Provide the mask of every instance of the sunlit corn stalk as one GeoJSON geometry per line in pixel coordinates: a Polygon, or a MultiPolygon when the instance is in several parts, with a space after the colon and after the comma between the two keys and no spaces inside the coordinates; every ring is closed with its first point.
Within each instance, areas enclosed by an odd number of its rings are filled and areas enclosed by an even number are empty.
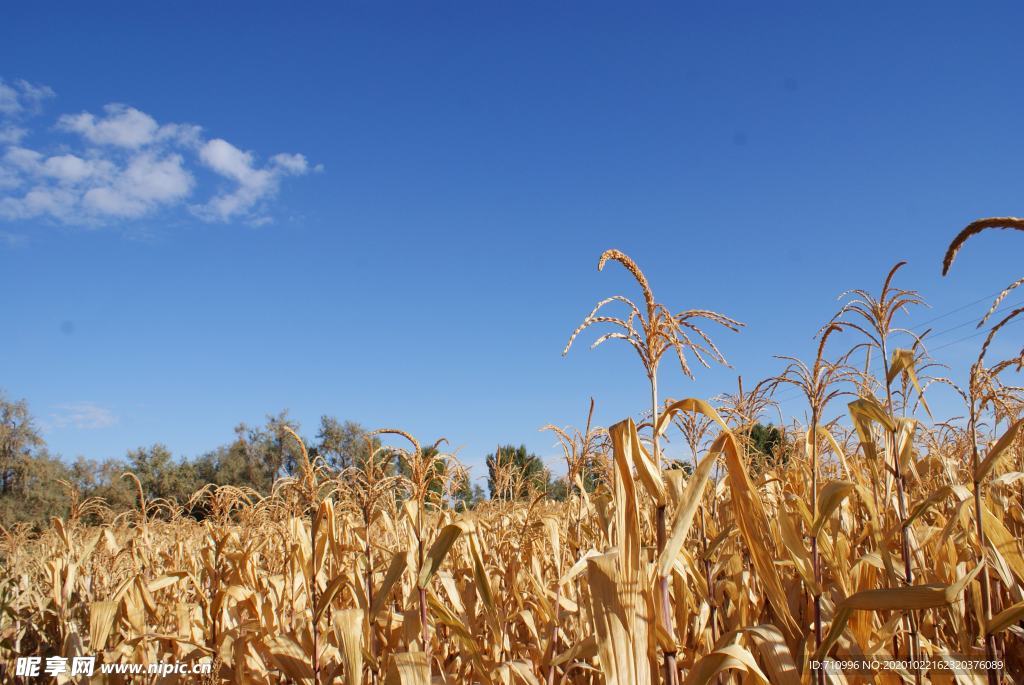
{"type": "MultiPolygon", "coordinates": [[[[983,359],[993,337],[1000,328],[1022,312],[1018,308],[996,325],[987,336],[978,359],[971,369],[969,390],[970,394],[970,408],[969,425],[972,466],[972,480],[976,530],[979,545],[978,560],[982,567],[980,577],[984,617],[986,624],[984,631],[984,641],[987,660],[994,660],[996,656],[995,639],[988,625],[992,618],[992,591],[985,551],[987,544],[983,521],[983,510],[981,489],[983,485],[979,476],[980,462],[977,443],[977,427],[979,407],[980,376],[983,368],[983,359]]],[[[949,245],[943,259],[942,274],[947,275],[959,251],[968,239],[989,229],[1024,231],[1024,219],[1013,217],[990,217],[974,221],[961,230],[949,245]]],[[[1024,279],[1019,279],[1002,290],[978,325],[979,328],[991,317],[1008,294],[1024,283],[1024,279]]],[[[990,685],[997,685],[999,674],[989,669],[988,676],[990,685]]]]}
{"type": "MultiPolygon", "coordinates": [[[[853,373],[847,365],[845,356],[837,362],[829,362],[824,359],[825,345],[832,334],[842,330],[841,326],[832,323],[819,334],[819,340],[814,361],[810,367],[798,359],[784,356],[780,358],[789,362],[786,369],[772,381],[774,386],[785,384],[794,386],[803,394],[811,413],[809,426],[805,443],[809,450],[811,477],[811,506],[812,520],[817,520],[819,515],[819,474],[818,457],[819,427],[824,410],[831,401],[845,392],[840,385],[851,380],[853,373]]],[[[816,587],[813,592],[815,645],[820,646],[822,642],[822,615],[821,611],[822,577],[818,546],[817,535],[811,534],[811,560],[816,587]]],[[[824,671],[820,670],[816,674],[820,684],[824,679],[824,671]]]]}
{"type": "Polygon", "coordinates": [[[299,494],[304,505],[304,514],[310,515],[310,534],[311,568],[310,576],[307,580],[310,590],[309,610],[312,640],[312,653],[310,657],[314,685],[321,685],[320,635],[316,610],[320,598],[318,580],[317,541],[320,518],[318,507],[318,487],[316,467],[311,460],[304,442],[290,426],[281,426],[283,433],[293,439],[299,448],[301,459],[299,464],[301,475],[299,482],[299,494]]]}
{"type": "MultiPolygon", "coordinates": [[[[441,494],[434,491],[444,473],[438,468],[444,464],[445,456],[438,453],[437,448],[445,439],[440,439],[425,451],[414,437],[408,433],[398,429],[387,428],[374,431],[371,435],[391,434],[401,436],[412,445],[412,450],[402,449],[395,450],[399,460],[405,464],[406,471],[400,478],[415,505],[416,516],[414,524],[414,534],[416,539],[417,557],[416,577],[419,578],[424,568],[426,549],[425,515],[428,503],[441,504],[433,500],[441,494]]],[[[422,645],[430,669],[432,647],[430,639],[427,588],[417,581],[417,593],[422,645]]]]}
{"type": "MultiPolygon", "coordinates": [[[[868,338],[868,349],[875,348],[880,354],[883,366],[883,378],[886,396],[885,410],[889,419],[889,425],[886,429],[887,452],[892,456],[891,470],[897,487],[897,518],[900,528],[905,581],[907,585],[914,585],[914,576],[912,564],[911,532],[905,524],[908,514],[906,477],[902,469],[900,452],[897,440],[897,425],[891,385],[897,371],[891,366],[889,354],[889,338],[894,333],[902,333],[913,337],[915,346],[921,341],[912,331],[895,327],[894,319],[897,313],[907,312],[909,307],[924,304],[918,293],[893,287],[892,282],[897,272],[906,262],[901,260],[888,273],[878,298],[864,289],[853,289],[840,297],[853,296],[836,315],[834,321],[859,331],[868,338]],[[845,318],[850,313],[863,319],[863,323],[857,323],[845,318]]],[[[920,653],[920,648],[917,615],[912,612],[908,614],[910,641],[908,652],[911,659],[915,659],[920,653]]],[[[920,683],[921,676],[919,670],[914,669],[915,680],[920,683]]],[[[914,373],[912,365],[908,372],[914,373]]]]}
{"type": "MultiPolygon", "coordinates": [[[[713,419],[697,411],[681,411],[672,415],[672,421],[683,435],[690,450],[694,472],[698,464],[700,447],[714,423],[713,419]]],[[[705,498],[702,498],[699,507],[699,532],[703,570],[708,593],[710,640],[708,646],[713,646],[717,640],[717,620],[718,608],[713,589],[714,588],[711,555],[709,551],[709,536],[707,532],[706,509],[705,498]]],[[[718,462],[715,463],[716,472],[713,482],[718,480],[718,462]]],[[[711,502],[713,508],[717,500],[712,494],[711,502]]]]}
{"type": "MultiPolygon", "coordinates": [[[[590,465],[589,461],[591,446],[595,430],[591,428],[595,404],[591,397],[584,431],[575,430],[571,434],[569,429],[565,429],[549,424],[544,426],[541,430],[554,432],[561,447],[566,464],[566,473],[565,477],[567,500],[570,506],[575,499],[576,509],[574,527],[577,546],[575,553],[579,554],[578,540],[582,515],[583,499],[586,486],[585,479],[589,474],[590,465]],[[578,488],[578,497],[572,497],[578,488]]],[[[554,606],[549,636],[550,644],[549,651],[552,658],[557,653],[559,646],[559,638],[562,590],[560,579],[562,568],[562,559],[558,557],[555,561],[556,570],[554,606]]],[[[557,668],[554,664],[550,664],[547,670],[546,679],[547,685],[554,685],[557,668]]]]}
{"type": "MultiPolygon", "coordinates": [[[[425,547],[423,526],[424,522],[425,506],[429,492],[430,481],[432,476],[432,460],[425,459],[420,444],[413,436],[402,430],[388,428],[375,430],[373,434],[394,434],[405,438],[413,447],[412,452],[405,450],[398,450],[399,459],[406,462],[408,469],[408,475],[402,478],[416,504],[416,519],[414,523],[414,531],[417,548],[417,561],[416,576],[423,569],[425,547]]],[[[423,650],[428,656],[429,664],[430,645],[428,623],[426,589],[418,587],[417,595],[421,626],[421,637],[423,650]]]]}
{"type": "MultiPolygon", "coordinates": [[[[383,502],[390,496],[399,479],[389,473],[387,466],[387,448],[377,445],[372,435],[366,435],[365,439],[366,445],[366,458],[346,469],[339,478],[344,493],[351,499],[357,510],[362,523],[365,536],[363,550],[365,569],[363,581],[367,609],[374,604],[374,560],[371,542],[371,529],[382,507],[383,502]]],[[[367,614],[367,627],[370,653],[375,662],[378,657],[378,641],[376,632],[367,614]]],[[[370,678],[371,685],[377,683],[378,673],[371,669],[370,678]]]]}
{"type": "MultiPolygon", "coordinates": [[[[651,427],[659,426],[659,407],[657,370],[663,355],[670,350],[674,351],[684,376],[694,378],[686,357],[686,352],[692,353],[699,363],[706,367],[710,366],[704,355],[714,361],[725,364],[725,358],[712,341],[695,322],[702,320],[714,322],[736,332],[743,324],[726,316],[707,310],[686,310],[674,315],[666,307],[655,300],[647,279],[633,260],[617,249],[605,250],[599,259],[598,270],[601,271],[608,260],[617,261],[631,273],[641,288],[645,307],[643,311],[631,300],[622,296],[613,296],[599,302],[572,334],[563,352],[563,356],[567,354],[575,338],[584,330],[595,324],[609,324],[614,330],[601,336],[592,345],[593,349],[609,339],[621,339],[633,346],[643,364],[650,386],[651,427]],[[599,313],[605,306],[614,302],[625,304],[628,312],[626,318],[607,316],[599,313]]],[[[663,627],[674,646],[675,640],[667,576],[661,575],[657,580],[663,627]]],[[[664,549],[666,538],[666,513],[664,504],[658,504],[656,511],[656,548],[659,554],[664,549]]],[[[675,647],[664,653],[664,682],[672,684],[678,681],[675,647]]],[[[652,430],[652,447],[654,464],[660,471],[661,465],[660,439],[657,430],[652,430]]]]}

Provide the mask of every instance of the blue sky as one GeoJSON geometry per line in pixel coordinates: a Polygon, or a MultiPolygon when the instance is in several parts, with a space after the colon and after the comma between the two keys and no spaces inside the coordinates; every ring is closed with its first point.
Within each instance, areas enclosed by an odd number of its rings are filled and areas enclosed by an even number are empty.
{"type": "MultiPolygon", "coordinates": [[[[598,298],[617,293],[640,296],[622,269],[595,269],[600,251],[617,246],[640,262],[660,299],[673,308],[715,308],[747,323],[744,333],[715,336],[734,368],[701,371],[693,383],[665,364],[661,387],[668,396],[710,396],[779,371],[775,354],[813,355],[812,336],[847,287],[877,287],[895,260],[910,260],[898,283],[920,290],[933,307],[910,320],[913,326],[995,292],[1019,274],[1020,243],[1011,235],[988,234],[971,242],[948,278],[940,278],[940,258],[951,237],[972,218],[1024,212],[1020,167],[1023,56],[1012,41],[995,39],[1024,18],[1020,5],[724,4],[718,7],[584,3],[340,3],[293,12],[280,3],[69,6],[24,5],[5,9],[0,42],[0,287],[5,293],[0,385],[10,397],[28,399],[56,452],[104,459],[157,440],[188,457],[230,440],[233,426],[288,407],[309,436],[324,412],[375,426],[400,426],[429,441],[443,434],[471,465],[499,442],[524,442],[544,456],[557,454],[542,424],[581,424],[591,395],[604,425],[644,408],[647,380],[625,345],[560,354],[568,335],[598,298]]],[[[959,375],[981,343],[975,338],[935,351],[959,375]]],[[[934,322],[940,330],[967,322],[986,308],[980,302],[934,322]]],[[[936,348],[973,332],[968,324],[935,338],[936,348]]],[[[951,399],[935,396],[933,405],[955,413],[951,399]]]]}

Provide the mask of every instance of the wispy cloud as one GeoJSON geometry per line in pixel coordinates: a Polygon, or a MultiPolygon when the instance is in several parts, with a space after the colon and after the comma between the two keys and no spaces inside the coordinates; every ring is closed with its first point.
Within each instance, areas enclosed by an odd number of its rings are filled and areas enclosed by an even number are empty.
{"type": "Polygon", "coordinates": [[[6,231],[0,231],[0,243],[12,248],[15,247],[20,247],[26,245],[28,241],[27,236],[6,231]]]}
{"type": "Polygon", "coordinates": [[[92,402],[76,402],[54,406],[55,412],[51,413],[45,422],[46,426],[52,429],[59,429],[72,428],[80,430],[93,430],[106,428],[116,425],[120,419],[109,409],[92,402]]]}
{"type": "Polygon", "coordinates": [[[100,225],[146,217],[163,210],[184,209],[202,220],[214,222],[242,221],[259,225],[273,220],[268,203],[277,195],[282,179],[317,171],[301,153],[278,153],[262,164],[254,153],[243,150],[221,138],[206,139],[200,125],[158,122],[153,116],[133,107],[116,103],[106,105],[99,114],[88,112],[60,115],[50,131],[71,141],[53,141],[47,146],[24,144],[35,132],[27,128],[30,119],[39,114],[43,101],[55,95],[50,88],[19,81],[8,83],[0,80],[0,218],[12,221],[46,217],[67,224],[100,225]],[[229,187],[210,190],[203,189],[203,177],[220,177],[229,187]]]}
{"type": "Polygon", "coordinates": [[[44,100],[54,97],[54,91],[47,86],[35,85],[23,80],[18,80],[9,85],[0,78],[0,114],[11,116],[27,113],[38,113],[44,100]]]}

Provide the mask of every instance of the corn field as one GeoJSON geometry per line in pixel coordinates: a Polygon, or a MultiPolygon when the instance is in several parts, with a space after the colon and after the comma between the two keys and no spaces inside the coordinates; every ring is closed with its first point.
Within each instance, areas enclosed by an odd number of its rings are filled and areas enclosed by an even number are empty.
{"type": "MultiPolygon", "coordinates": [[[[379,446],[365,462],[338,474],[308,456],[297,435],[289,434],[302,456],[299,475],[279,480],[269,497],[231,486],[207,487],[193,496],[210,513],[201,520],[186,516],[176,502],[147,501],[140,486],[136,511],[114,516],[101,501],[71,496],[71,512],[44,531],[5,530],[0,551],[0,673],[4,682],[32,682],[13,675],[18,655],[96,655],[100,662],[210,661],[209,683],[591,684],[704,683],[1024,683],[1024,459],[1020,439],[1024,393],[1007,379],[1023,358],[989,359],[992,343],[1021,311],[998,309],[1018,281],[1003,291],[980,326],[988,331],[962,388],[928,354],[928,337],[907,331],[905,315],[923,300],[901,287],[897,264],[878,288],[850,291],[803,356],[781,357],[779,375],[715,398],[695,399],[678,390],[701,367],[726,361],[706,327],[740,332],[741,322],[700,308],[672,314],[630,257],[609,249],[598,264],[626,267],[643,297],[636,301],[617,295],[599,303],[572,334],[565,352],[592,328],[601,329],[593,346],[616,340],[632,346],[650,383],[650,397],[636,398],[637,414],[608,427],[546,428],[564,451],[568,496],[560,502],[534,491],[525,499],[493,499],[467,511],[453,508],[449,494],[465,473],[457,460],[397,429],[375,431],[379,446]],[[751,432],[783,392],[795,392],[805,404],[804,417],[784,425],[782,443],[768,456],[754,448],[751,432]],[[901,659],[902,666],[838,674],[811,667],[824,659],[901,659]],[[952,393],[964,407],[959,418],[933,417],[927,398],[937,392],[952,393]],[[406,465],[400,475],[386,466],[395,455],[406,465]],[[957,669],[960,660],[973,660],[982,666],[957,669]]],[[[1024,219],[998,218],[971,223],[951,244],[942,268],[948,272],[965,241],[985,229],[1024,230],[1024,219]]],[[[179,682],[172,677],[107,675],[91,682],[179,682]]],[[[499,489],[520,492],[515,469],[498,469],[499,489]]],[[[90,682],[64,674],[57,682],[90,682]]]]}

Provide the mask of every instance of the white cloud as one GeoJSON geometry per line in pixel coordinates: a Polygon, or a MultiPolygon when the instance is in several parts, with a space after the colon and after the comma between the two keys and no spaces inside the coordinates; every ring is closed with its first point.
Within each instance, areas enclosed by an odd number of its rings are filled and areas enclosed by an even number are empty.
{"type": "Polygon", "coordinates": [[[28,240],[25,235],[17,234],[4,231],[0,231],[0,243],[2,243],[9,247],[18,247],[27,244],[28,240]]]}
{"type": "Polygon", "coordinates": [[[83,203],[86,208],[100,214],[129,218],[142,216],[158,205],[172,203],[188,196],[194,184],[193,176],[184,168],[182,156],[172,153],[161,158],[149,153],[143,153],[135,157],[107,184],[90,189],[83,197],[83,203]]]}
{"type": "Polygon", "coordinates": [[[28,133],[27,129],[18,126],[10,125],[0,126],[0,145],[5,144],[9,144],[14,145],[19,143],[28,133]]]}
{"type": "Polygon", "coordinates": [[[0,217],[11,219],[26,219],[46,215],[64,221],[71,221],[77,200],[77,196],[73,192],[59,187],[40,186],[29,189],[22,197],[8,197],[0,198],[0,217]]]}
{"type": "Polygon", "coordinates": [[[87,160],[72,154],[66,154],[48,157],[41,165],[42,174],[64,183],[78,183],[90,178],[99,178],[106,177],[112,174],[115,168],[113,164],[104,160],[87,160]]]}
{"type": "Polygon", "coordinates": [[[67,428],[73,428],[81,430],[91,430],[107,428],[116,425],[120,419],[111,410],[92,402],[77,402],[55,406],[56,412],[51,414],[47,423],[51,427],[60,429],[67,428]]]}
{"type": "Polygon", "coordinates": [[[15,89],[7,85],[2,81],[0,81],[0,112],[7,114],[11,114],[20,111],[20,107],[18,93],[15,89]]]}
{"type": "Polygon", "coordinates": [[[242,183],[253,182],[255,171],[252,166],[252,154],[244,152],[222,139],[215,139],[206,143],[200,151],[200,159],[214,170],[223,175],[234,179],[242,183]]]}
{"type": "Polygon", "coordinates": [[[300,154],[291,154],[281,153],[273,156],[271,160],[274,165],[292,174],[300,175],[308,172],[309,168],[308,162],[304,156],[300,154]]]}
{"type": "Polygon", "coordinates": [[[4,156],[4,160],[11,166],[25,172],[36,172],[39,168],[42,157],[40,153],[26,148],[16,147],[10,147],[4,156]]]}
{"type": "Polygon", "coordinates": [[[23,80],[19,80],[10,85],[0,78],[0,115],[12,116],[27,113],[34,113],[39,109],[43,101],[55,95],[54,91],[46,86],[35,85],[23,80]]]}
{"type": "Polygon", "coordinates": [[[86,111],[76,115],[63,115],[58,120],[58,127],[65,130],[78,133],[91,142],[98,145],[111,145],[134,149],[150,143],[155,140],[159,127],[155,119],[137,109],[114,103],[104,106],[105,116],[98,118],[86,111]]]}
{"type": "Polygon", "coordinates": [[[273,220],[267,210],[268,201],[278,193],[283,177],[305,175],[312,169],[302,154],[278,153],[261,165],[254,154],[243,150],[221,138],[205,140],[201,127],[193,124],[159,123],[153,116],[133,107],[115,103],[106,105],[100,115],[87,112],[59,116],[55,131],[71,135],[71,144],[23,145],[30,132],[19,124],[26,113],[37,111],[40,101],[53,95],[52,89],[19,81],[11,85],[0,80],[0,218],[12,220],[44,217],[71,224],[95,225],[140,218],[169,208],[188,207],[193,214],[207,221],[243,220],[256,226],[273,220]],[[233,184],[200,198],[193,195],[204,189],[197,174],[203,168],[233,184]]]}
{"type": "Polygon", "coordinates": [[[272,157],[269,164],[261,168],[256,167],[253,154],[241,150],[223,139],[214,139],[207,142],[199,151],[200,160],[214,171],[224,177],[237,182],[237,187],[232,191],[219,194],[204,204],[193,207],[196,214],[206,219],[228,221],[240,215],[249,217],[252,222],[258,224],[268,223],[269,217],[252,214],[254,210],[266,199],[276,194],[281,178],[288,175],[301,175],[309,172],[309,164],[302,154],[279,154],[272,157]]]}

